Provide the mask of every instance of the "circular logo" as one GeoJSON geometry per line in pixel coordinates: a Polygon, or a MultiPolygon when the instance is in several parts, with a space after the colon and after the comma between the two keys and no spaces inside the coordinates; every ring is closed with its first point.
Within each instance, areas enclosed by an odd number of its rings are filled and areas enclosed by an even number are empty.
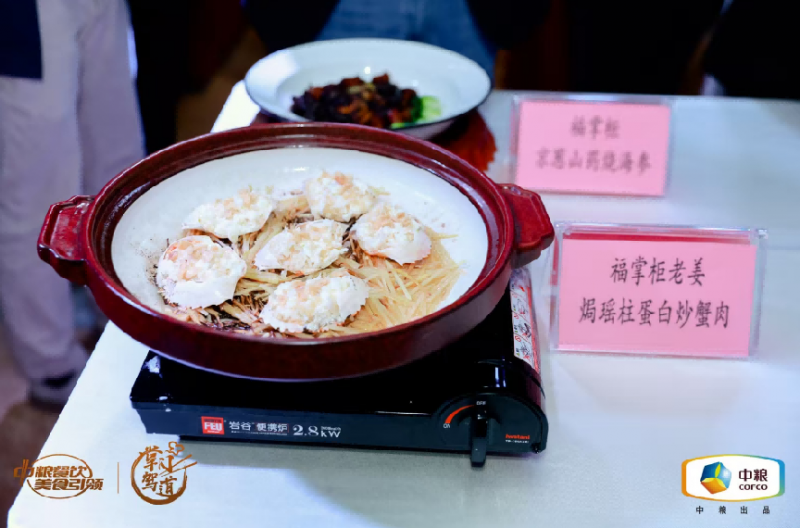
{"type": "Polygon", "coordinates": [[[163,450],[157,446],[150,446],[140,453],[132,465],[131,470],[131,484],[134,490],[139,497],[150,504],[157,505],[164,505],[174,502],[185,492],[188,480],[186,469],[196,464],[196,462],[187,462],[191,455],[183,455],[183,445],[176,442],[170,442],[168,450],[163,450]]]}

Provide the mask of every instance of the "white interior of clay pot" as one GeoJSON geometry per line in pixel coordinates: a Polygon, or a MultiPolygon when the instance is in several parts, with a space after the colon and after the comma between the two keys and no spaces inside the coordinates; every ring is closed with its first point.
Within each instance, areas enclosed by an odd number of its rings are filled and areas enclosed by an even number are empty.
{"type": "Polygon", "coordinates": [[[455,261],[462,263],[463,273],[450,295],[440,308],[455,301],[475,282],[485,263],[488,247],[487,232],[481,215],[469,199],[449,183],[426,171],[404,162],[377,155],[352,150],[321,148],[284,148],[238,154],[208,162],[181,172],[150,189],[140,197],[126,210],[116,228],[112,242],[112,261],[117,275],[127,290],[148,307],[160,310],[164,304],[153,279],[156,262],[169,243],[182,236],[182,221],[198,205],[234,195],[239,189],[247,187],[299,188],[306,179],[317,176],[324,170],[329,172],[340,171],[386,191],[388,195],[382,198],[398,205],[415,216],[425,225],[440,233],[459,235],[443,242],[455,261]]]}

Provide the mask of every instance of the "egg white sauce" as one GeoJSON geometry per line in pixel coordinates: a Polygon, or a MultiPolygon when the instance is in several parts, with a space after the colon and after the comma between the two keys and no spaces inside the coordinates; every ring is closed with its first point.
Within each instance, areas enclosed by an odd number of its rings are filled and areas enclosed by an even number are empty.
{"type": "Polygon", "coordinates": [[[183,225],[184,229],[196,229],[209,232],[220,238],[234,240],[242,235],[260,230],[266,222],[275,207],[272,198],[265,193],[246,188],[240,190],[232,196],[197,206],[184,220],[183,225]]]}
{"type": "Polygon", "coordinates": [[[304,331],[315,332],[322,331],[345,322],[347,318],[357,313],[366,302],[369,292],[369,288],[365,281],[349,274],[344,270],[339,270],[327,277],[319,277],[308,279],[296,279],[279,285],[270,296],[266,305],[260,315],[263,322],[270,326],[283,332],[298,333],[304,331]]]}
{"type": "Polygon", "coordinates": [[[367,213],[357,220],[352,229],[353,237],[368,254],[389,258],[401,264],[413,263],[423,259],[429,255],[431,250],[431,241],[424,228],[414,217],[408,214],[398,207],[386,202],[380,202],[367,213]]]}
{"type": "Polygon", "coordinates": [[[171,244],[164,253],[159,262],[156,277],[156,281],[167,300],[182,307],[193,308],[202,308],[220,304],[233,298],[236,286],[239,280],[246,273],[246,264],[234,250],[219,245],[206,235],[184,237],[171,244]]]}
{"type": "Polygon", "coordinates": [[[372,208],[376,201],[376,196],[365,183],[348,175],[338,172],[331,174],[324,171],[321,176],[307,180],[304,184],[305,193],[312,212],[315,216],[331,219],[341,222],[347,222],[364,214],[372,208]]]}
{"type": "Polygon", "coordinates": [[[343,239],[348,225],[331,220],[318,220],[291,225],[275,236],[257,253],[254,262],[255,266],[262,270],[285,270],[297,274],[309,274],[328,267],[341,255],[346,251],[343,245],[343,239]]]}

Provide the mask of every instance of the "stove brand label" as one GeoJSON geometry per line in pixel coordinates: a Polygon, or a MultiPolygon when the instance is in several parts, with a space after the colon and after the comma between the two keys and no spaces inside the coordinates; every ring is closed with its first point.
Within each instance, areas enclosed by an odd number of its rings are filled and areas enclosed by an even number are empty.
{"type": "MultiPolygon", "coordinates": [[[[284,437],[289,440],[302,438],[311,440],[326,439],[336,439],[340,438],[342,431],[341,427],[314,425],[238,420],[227,420],[227,433],[233,435],[284,437]]],[[[225,434],[224,418],[208,417],[203,417],[203,434],[225,434]],[[217,432],[217,428],[221,428],[221,432],[217,432]]]]}
{"type": "Polygon", "coordinates": [[[538,373],[540,369],[537,338],[534,323],[530,275],[526,268],[513,270],[510,283],[510,290],[514,339],[514,355],[531,366],[538,373]]]}
{"type": "Polygon", "coordinates": [[[223,418],[219,417],[207,417],[203,416],[205,417],[201,417],[202,423],[202,434],[224,435],[224,422],[223,418]]]}
{"type": "Polygon", "coordinates": [[[290,427],[290,424],[285,423],[263,422],[241,421],[228,421],[229,431],[232,434],[248,433],[258,435],[267,435],[288,436],[290,427]]]}

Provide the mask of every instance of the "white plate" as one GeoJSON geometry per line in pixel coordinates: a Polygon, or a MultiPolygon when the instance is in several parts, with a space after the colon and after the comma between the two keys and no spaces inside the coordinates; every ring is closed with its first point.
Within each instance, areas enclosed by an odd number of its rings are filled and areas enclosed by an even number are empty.
{"type": "Polygon", "coordinates": [[[475,62],[457,53],[423,43],[384,39],[344,39],[315,42],[285,49],[272,54],[256,63],[245,77],[245,87],[252,100],[264,110],[288,121],[300,122],[308,120],[290,112],[293,97],[302,95],[310,87],[339,83],[343,78],[359,76],[367,81],[388,72],[392,83],[402,88],[412,88],[421,96],[436,96],[442,105],[442,115],[436,120],[403,128],[398,131],[425,139],[443,131],[459,116],[479,106],[487,97],[491,89],[491,81],[486,72],[475,62]]]}
{"type": "Polygon", "coordinates": [[[351,150],[324,148],[282,148],[237,154],[205,163],[180,172],[150,189],[132,203],[118,223],[112,241],[112,260],[115,272],[127,290],[145,304],[158,311],[164,305],[152,278],[155,265],[168,244],[181,236],[183,219],[198,205],[234,195],[239,189],[251,187],[299,188],[306,179],[320,174],[322,170],[344,172],[373,186],[382,188],[389,194],[385,199],[400,206],[437,232],[459,236],[442,241],[454,260],[462,264],[463,273],[441,308],[453,302],[466,292],[478,277],[485,264],[488,248],[487,230],[480,213],[465,195],[444,180],[408,163],[382,156],[351,150]]]}

